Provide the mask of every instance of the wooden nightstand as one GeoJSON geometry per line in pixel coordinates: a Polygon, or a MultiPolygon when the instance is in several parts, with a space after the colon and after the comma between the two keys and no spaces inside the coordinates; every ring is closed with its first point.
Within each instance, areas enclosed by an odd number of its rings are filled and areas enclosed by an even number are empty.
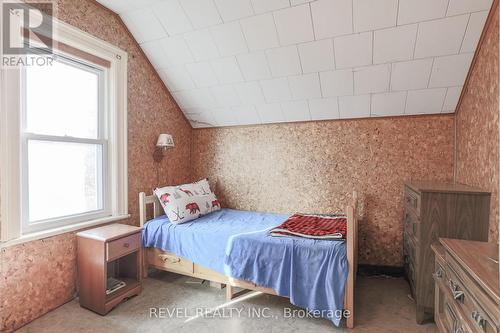
{"type": "Polygon", "coordinates": [[[125,299],[140,293],[142,289],[141,280],[141,260],[142,256],[141,237],[141,228],[122,224],[112,224],[101,227],[87,230],[77,233],[78,251],[77,259],[78,269],[79,300],[81,306],[103,315],[107,313],[125,299]],[[125,283],[125,286],[107,294],[107,283],[109,278],[114,278],[125,283]]]}

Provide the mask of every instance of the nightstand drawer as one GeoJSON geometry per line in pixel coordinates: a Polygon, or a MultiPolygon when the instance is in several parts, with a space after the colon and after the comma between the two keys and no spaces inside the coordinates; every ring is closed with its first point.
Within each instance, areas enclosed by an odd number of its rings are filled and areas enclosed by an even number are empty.
{"type": "Polygon", "coordinates": [[[110,261],[139,249],[140,245],[140,235],[141,234],[137,233],[132,235],[112,241],[106,244],[106,261],[110,261]]]}

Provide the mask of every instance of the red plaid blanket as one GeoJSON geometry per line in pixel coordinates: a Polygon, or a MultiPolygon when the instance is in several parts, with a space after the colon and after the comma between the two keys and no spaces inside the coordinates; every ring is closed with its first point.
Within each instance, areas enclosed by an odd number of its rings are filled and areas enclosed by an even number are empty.
{"type": "Polygon", "coordinates": [[[295,236],[318,239],[345,239],[347,230],[347,220],[345,215],[341,215],[329,217],[329,216],[308,215],[294,214],[287,219],[284,223],[270,231],[271,236],[295,236]]]}

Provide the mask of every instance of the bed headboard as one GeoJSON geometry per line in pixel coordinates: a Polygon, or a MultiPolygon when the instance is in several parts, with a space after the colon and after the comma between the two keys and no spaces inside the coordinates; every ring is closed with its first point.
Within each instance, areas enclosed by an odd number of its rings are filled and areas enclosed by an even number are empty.
{"type": "Polygon", "coordinates": [[[146,195],[145,192],[140,192],[139,195],[139,205],[140,213],[139,211],[140,219],[140,225],[142,228],[147,221],[147,209],[148,205],[153,205],[153,217],[155,218],[161,215],[162,209],[161,205],[156,195],[146,195]]]}

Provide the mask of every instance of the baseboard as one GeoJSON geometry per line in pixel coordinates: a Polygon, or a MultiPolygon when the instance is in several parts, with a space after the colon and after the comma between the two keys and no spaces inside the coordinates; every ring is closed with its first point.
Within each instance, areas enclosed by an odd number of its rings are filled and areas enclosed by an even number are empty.
{"type": "Polygon", "coordinates": [[[371,276],[384,275],[394,277],[404,277],[404,268],[395,266],[383,266],[375,265],[359,264],[358,267],[358,275],[363,276],[371,276]]]}

